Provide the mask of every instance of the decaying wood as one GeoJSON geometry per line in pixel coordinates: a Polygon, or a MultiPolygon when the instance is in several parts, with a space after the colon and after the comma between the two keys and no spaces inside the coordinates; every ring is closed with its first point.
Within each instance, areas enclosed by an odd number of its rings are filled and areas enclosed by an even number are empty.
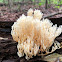
{"type": "Polygon", "coordinates": [[[4,60],[2,59],[7,58],[11,56],[16,54],[17,52],[17,43],[15,42],[11,39],[4,38],[0,38],[0,60],[4,60]]]}
{"type": "MultiPolygon", "coordinates": [[[[2,62],[5,62],[6,61],[10,62],[13,61],[13,62],[27,62],[27,60],[24,57],[20,58],[17,56],[17,42],[15,42],[12,38],[12,36],[10,34],[4,33],[3,35],[2,34],[0,34],[0,59],[2,62]],[[10,36],[10,38],[8,38],[10,36]],[[1,35],[2,35],[2,36],[1,35]],[[4,35],[4,36],[3,35],[4,35]]],[[[37,56],[29,60],[28,60],[28,62],[34,62],[34,61],[42,61],[41,57],[39,57],[37,56]]],[[[56,38],[57,39],[57,41],[61,41],[62,42],[62,40],[61,39],[62,39],[62,37],[58,37],[56,38]],[[61,38],[59,39],[59,38],[61,38]]]]}
{"type": "Polygon", "coordinates": [[[0,27],[8,27],[8,28],[12,26],[14,22],[15,21],[0,21],[0,27]]]}
{"type": "Polygon", "coordinates": [[[0,28],[0,32],[10,33],[11,31],[11,29],[9,28],[0,28]]]}
{"type": "MultiPolygon", "coordinates": [[[[11,27],[14,23],[14,21],[0,21],[0,32],[10,33],[11,31],[11,27]]],[[[62,25],[62,18],[50,18],[50,19],[53,24],[57,24],[59,26],[60,25],[62,25]],[[57,23],[57,22],[58,22],[59,23],[57,23]]],[[[47,17],[47,16],[46,15],[46,17],[47,17]]]]}

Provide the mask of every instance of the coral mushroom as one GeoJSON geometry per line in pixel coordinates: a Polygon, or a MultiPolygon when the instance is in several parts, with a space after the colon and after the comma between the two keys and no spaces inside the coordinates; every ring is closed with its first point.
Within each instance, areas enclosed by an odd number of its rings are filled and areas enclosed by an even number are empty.
{"type": "Polygon", "coordinates": [[[13,23],[11,34],[14,40],[18,42],[17,49],[18,47],[18,52],[17,52],[19,57],[25,56],[24,55],[25,53],[27,61],[28,59],[33,58],[31,57],[41,54],[39,55],[46,54],[51,53],[51,52],[55,51],[55,50],[60,48],[60,43],[56,41],[54,41],[55,38],[61,34],[62,30],[62,26],[57,27],[57,25],[53,25],[53,24],[50,20],[46,19],[42,19],[41,21],[41,19],[43,15],[43,14],[40,10],[36,10],[34,11],[31,9],[29,9],[27,13],[27,15],[26,17],[23,13],[22,15],[15,23],[14,21],[14,25],[13,23]],[[52,49],[50,53],[49,51],[49,50],[51,46],[52,46],[52,49]],[[52,45],[53,43],[54,45],[53,47],[52,45]],[[44,52],[46,53],[43,53],[44,52]]]}

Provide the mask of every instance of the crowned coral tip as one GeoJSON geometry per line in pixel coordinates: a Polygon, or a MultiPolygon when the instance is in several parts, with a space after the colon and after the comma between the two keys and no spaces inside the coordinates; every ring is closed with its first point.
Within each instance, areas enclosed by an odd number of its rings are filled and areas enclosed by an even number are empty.
{"type": "Polygon", "coordinates": [[[43,15],[43,14],[40,10],[36,10],[36,8],[34,12],[33,9],[30,8],[27,13],[27,16],[33,16],[34,19],[39,19],[40,21],[43,15]]]}
{"type": "Polygon", "coordinates": [[[36,19],[36,18],[40,20],[41,20],[41,19],[43,15],[43,13],[39,10],[35,10],[34,13],[34,19],[36,19]]]}
{"type": "Polygon", "coordinates": [[[27,13],[27,16],[33,16],[33,11],[34,13],[33,9],[30,8],[27,13]]]}

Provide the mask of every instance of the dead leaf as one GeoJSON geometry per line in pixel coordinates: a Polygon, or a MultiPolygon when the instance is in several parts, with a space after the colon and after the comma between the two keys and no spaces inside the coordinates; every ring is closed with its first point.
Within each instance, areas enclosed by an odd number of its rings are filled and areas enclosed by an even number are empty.
{"type": "Polygon", "coordinates": [[[45,61],[52,62],[56,61],[58,57],[61,62],[62,60],[62,55],[58,54],[59,53],[54,53],[52,54],[51,54],[47,56],[45,56],[43,60],[45,61]]]}

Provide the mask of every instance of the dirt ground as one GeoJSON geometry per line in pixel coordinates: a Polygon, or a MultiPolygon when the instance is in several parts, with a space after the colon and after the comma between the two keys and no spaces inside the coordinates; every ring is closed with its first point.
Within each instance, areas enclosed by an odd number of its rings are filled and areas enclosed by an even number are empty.
{"type": "MultiPolygon", "coordinates": [[[[15,21],[23,14],[27,15],[26,14],[26,12],[27,12],[29,8],[37,9],[41,10],[42,13],[44,13],[44,16],[48,15],[52,13],[55,13],[61,11],[58,9],[53,7],[55,6],[51,5],[50,8],[46,9],[45,10],[45,6],[44,5],[40,6],[34,5],[36,6],[32,5],[25,5],[23,6],[24,5],[21,6],[19,11],[14,9],[16,8],[14,5],[13,9],[14,8],[13,12],[10,12],[10,9],[8,9],[8,6],[0,6],[0,11],[1,9],[0,16],[0,21],[15,21]]],[[[53,18],[58,18],[62,17],[62,14],[57,15],[51,17],[53,18]]],[[[62,6],[61,5],[61,7],[62,7],[62,6]]]]}

